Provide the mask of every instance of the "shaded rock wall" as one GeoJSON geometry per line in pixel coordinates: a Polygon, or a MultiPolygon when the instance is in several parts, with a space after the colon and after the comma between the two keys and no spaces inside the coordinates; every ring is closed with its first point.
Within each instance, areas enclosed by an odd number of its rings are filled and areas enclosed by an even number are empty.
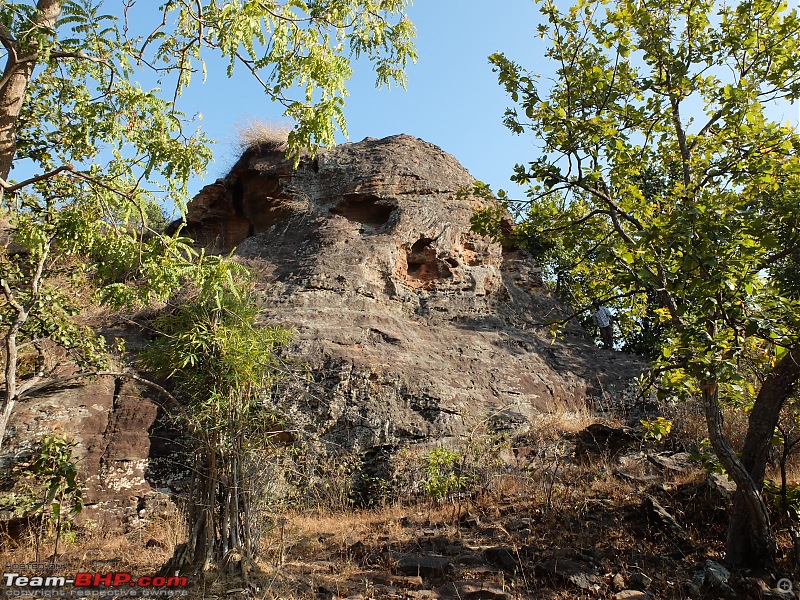
{"type": "MultiPolygon", "coordinates": [[[[14,466],[29,462],[35,450],[35,444],[43,435],[55,432],[65,435],[77,443],[73,453],[84,489],[85,508],[80,517],[114,528],[135,526],[144,518],[149,518],[154,510],[165,508],[172,487],[185,475],[186,467],[177,461],[175,436],[149,392],[128,381],[104,377],[93,381],[73,381],[21,401],[17,405],[10,424],[8,440],[0,457],[0,488],[7,491],[13,487],[14,466]]],[[[1,521],[9,515],[0,515],[1,521]]]]}

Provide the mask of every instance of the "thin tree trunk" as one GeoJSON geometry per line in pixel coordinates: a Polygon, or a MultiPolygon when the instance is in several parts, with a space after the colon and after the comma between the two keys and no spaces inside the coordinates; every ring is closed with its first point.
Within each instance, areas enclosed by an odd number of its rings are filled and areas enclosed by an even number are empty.
{"type": "Polygon", "coordinates": [[[0,285],[7,301],[16,313],[12,322],[5,334],[5,393],[0,408],[0,448],[2,446],[13,409],[18,398],[17,381],[16,377],[18,362],[17,336],[29,317],[31,309],[39,298],[41,281],[45,264],[50,254],[50,241],[46,241],[38,260],[30,284],[30,299],[26,306],[22,305],[15,296],[13,291],[5,279],[0,279],[0,285]]]}
{"type": "Polygon", "coordinates": [[[18,360],[18,355],[16,339],[19,327],[15,322],[6,334],[5,339],[5,381],[6,387],[4,400],[0,412],[0,449],[3,443],[12,412],[15,406],[16,400],[16,375],[18,360]]]}
{"type": "Polygon", "coordinates": [[[777,548],[771,526],[768,509],[760,493],[760,489],[728,442],[724,435],[722,414],[719,405],[716,385],[705,383],[703,387],[703,402],[710,441],[723,466],[737,485],[738,491],[742,495],[745,508],[750,524],[747,535],[751,547],[755,553],[749,566],[758,568],[774,564],[777,548]]]}
{"type": "MultiPolygon", "coordinates": [[[[10,174],[16,152],[16,134],[19,117],[33,72],[38,63],[37,47],[25,47],[13,38],[12,33],[3,28],[0,32],[0,39],[8,52],[7,59],[2,78],[4,83],[0,89],[0,178],[6,180],[10,174]]],[[[34,26],[47,30],[53,30],[61,11],[62,0],[37,0],[38,18],[34,26]]]]}
{"type": "MultiPolygon", "coordinates": [[[[781,359],[763,383],[749,416],[748,428],[741,456],[741,462],[752,480],[757,491],[762,491],[772,438],[785,402],[792,396],[797,382],[800,377],[800,346],[795,346],[781,359]]],[[[728,561],[735,565],[745,566],[759,564],[761,550],[757,541],[758,525],[754,528],[747,500],[740,488],[735,495],[727,534],[726,551],[728,561]]]]}

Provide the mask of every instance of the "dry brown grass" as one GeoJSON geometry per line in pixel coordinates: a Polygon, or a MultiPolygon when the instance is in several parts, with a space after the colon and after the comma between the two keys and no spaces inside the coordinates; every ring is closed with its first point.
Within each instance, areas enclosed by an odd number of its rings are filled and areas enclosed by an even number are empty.
{"type": "Polygon", "coordinates": [[[53,557],[54,539],[52,533],[39,540],[39,553],[38,558],[35,551],[37,530],[25,531],[15,538],[5,535],[0,543],[0,563],[29,563],[38,561],[53,562],[83,570],[90,569],[101,571],[128,571],[138,574],[152,574],[159,570],[170,557],[176,544],[185,537],[185,522],[176,510],[169,514],[145,522],[142,527],[122,534],[118,530],[105,528],[90,522],[77,527],[74,531],[62,535],[58,557],[53,557]]]}
{"type": "Polygon", "coordinates": [[[238,145],[241,151],[245,151],[250,149],[271,150],[286,150],[289,133],[291,132],[292,128],[290,124],[273,121],[262,120],[254,118],[243,124],[237,126],[236,131],[238,145]]]}
{"type": "Polygon", "coordinates": [[[576,407],[570,410],[562,409],[540,413],[531,418],[529,430],[526,437],[531,445],[544,445],[553,443],[562,438],[564,433],[575,433],[584,429],[589,425],[600,420],[584,407],[576,407]]]}
{"type": "MultiPolygon", "coordinates": [[[[685,598],[682,582],[688,580],[706,558],[721,560],[727,504],[710,492],[701,468],[678,474],[666,471],[656,484],[621,478],[614,457],[600,457],[579,464],[570,457],[571,443],[562,435],[566,431],[577,431],[593,420],[586,413],[542,416],[534,430],[525,437],[512,439],[477,430],[458,451],[470,459],[464,465],[479,476],[479,483],[440,503],[433,502],[418,493],[372,510],[333,510],[324,507],[285,509],[274,508],[262,539],[262,552],[251,578],[254,600],[295,600],[390,597],[380,583],[381,578],[398,576],[397,555],[439,553],[443,544],[459,544],[478,557],[488,548],[508,547],[524,567],[517,573],[502,570],[454,571],[452,578],[472,578],[505,587],[514,599],[537,597],[560,598],[614,598],[609,579],[615,572],[626,576],[643,571],[654,578],[652,591],[656,597],[685,598]],[[590,555],[608,581],[596,593],[586,594],[537,570],[540,562],[565,558],[585,560],[590,555]],[[642,505],[642,493],[654,495],[691,535],[691,546],[678,544],[671,534],[649,519],[642,505]],[[456,517],[470,513],[469,520],[456,517]]],[[[119,537],[92,531],[63,551],[71,563],[101,570],[128,570],[141,574],[153,572],[169,558],[174,544],[186,534],[181,519],[175,515],[119,537]]],[[[194,578],[191,598],[227,597],[238,600],[241,596],[229,592],[243,584],[211,572],[205,580],[194,578]]],[[[0,562],[23,562],[32,558],[20,548],[0,554],[0,562]]],[[[458,579],[436,578],[424,582],[424,591],[458,579]]],[[[401,582],[396,598],[408,597],[401,582]]],[[[652,452],[663,448],[650,444],[652,452]]]]}

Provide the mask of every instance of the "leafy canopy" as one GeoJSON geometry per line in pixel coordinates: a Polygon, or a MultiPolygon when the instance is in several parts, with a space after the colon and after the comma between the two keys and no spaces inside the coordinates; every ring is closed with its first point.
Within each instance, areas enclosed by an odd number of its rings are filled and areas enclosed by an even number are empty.
{"type": "MultiPolygon", "coordinates": [[[[711,1],[652,2],[636,0],[580,0],[562,14],[553,1],[540,3],[548,23],[538,30],[549,43],[546,56],[556,64],[557,79],[549,86],[540,86],[536,75],[498,53],[490,57],[501,82],[517,105],[506,112],[505,122],[515,133],[530,132],[542,145],[540,158],[515,168],[514,181],[530,187],[517,235],[558,274],[570,297],[584,307],[592,297],[602,297],[621,309],[630,330],[647,317],[669,325],[670,337],[663,341],[662,366],[679,370],[673,381],[739,381],[739,360],[758,348],[777,360],[797,338],[798,306],[774,276],[779,264],[798,253],[798,195],[800,179],[800,138],[792,125],[772,120],[777,100],[794,100],[800,93],[800,19],[782,2],[751,0],[729,5],[711,1]]],[[[491,228],[497,215],[487,211],[476,218],[477,227],[491,228]]]]}
{"type": "Polygon", "coordinates": [[[40,0],[17,3],[0,0],[0,59],[5,63],[0,82],[0,285],[0,326],[5,343],[6,391],[0,418],[0,442],[15,400],[32,382],[17,386],[19,351],[46,339],[73,351],[83,367],[103,367],[105,348],[78,317],[94,301],[93,288],[100,286],[99,299],[119,308],[164,299],[188,281],[202,289],[216,288],[218,281],[234,282],[226,259],[196,254],[187,239],[161,234],[161,205],[165,199],[182,210],[186,206],[190,179],[203,173],[211,157],[210,142],[199,127],[199,117],[180,112],[180,97],[214,55],[227,61],[229,75],[243,70],[262,84],[266,99],[279,102],[296,125],[289,137],[289,151],[295,154],[320,144],[333,144],[336,130],[346,131],[343,108],[354,59],[370,60],[380,85],[405,84],[404,67],[415,58],[413,24],[402,14],[408,0],[246,0],[166,1],[162,4],[84,0],[40,0]]]}

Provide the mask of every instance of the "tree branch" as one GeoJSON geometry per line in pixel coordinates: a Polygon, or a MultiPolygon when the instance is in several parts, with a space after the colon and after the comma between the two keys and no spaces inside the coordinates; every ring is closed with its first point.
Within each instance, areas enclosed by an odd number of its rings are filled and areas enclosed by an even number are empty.
{"type": "Polygon", "coordinates": [[[16,51],[18,47],[18,43],[8,28],[2,23],[0,23],[0,42],[7,50],[13,57],[16,61],[16,51]]]}
{"type": "Polygon", "coordinates": [[[26,180],[16,184],[11,184],[0,177],[0,185],[4,190],[6,192],[13,193],[27,186],[50,178],[64,171],[76,172],[74,165],[63,165],[53,170],[26,180]]]}
{"type": "Polygon", "coordinates": [[[0,279],[0,285],[2,288],[6,299],[13,308],[19,313],[24,313],[25,311],[21,304],[15,299],[12,291],[6,279],[0,279]]]}
{"type": "Polygon", "coordinates": [[[689,145],[689,151],[694,150],[699,142],[716,122],[723,116],[725,112],[725,108],[719,108],[714,114],[695,137],[689,145]]]}
{"type": "MultiPolygon", "coordinates": [[[[555,324],[564,325],[573,319],[590,310],[592,306],[588,306],[575,311],[568,316],[562,319],[543,322],[536,322],[532,323],[533,326],[538,327],[550,326],[555,324]]],[[[636,295],[642,293],[647,293],[647,289],[638,289],[599,299],[599,301],[604,304],[608,302],[636,295]]]]}

